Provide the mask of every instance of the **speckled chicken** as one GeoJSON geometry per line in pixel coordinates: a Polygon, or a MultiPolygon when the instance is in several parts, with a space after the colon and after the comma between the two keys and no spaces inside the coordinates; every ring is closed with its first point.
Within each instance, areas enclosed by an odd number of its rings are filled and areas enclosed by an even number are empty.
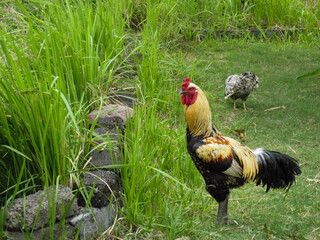
{"type": "Polygon", "coordinates": [[[236,102],[235,104],[236,99],[240,98],[243,102],[243,106],[245,111],[246,111],[245,101],[246,101],[249,95],[253,90],[258,88],[259,86],[259,80],[257,76],[253,73],[251,72],[246,72],[239,75],[232,75],[227,78],[225,82],[225,98],[226,100],[229,96],[234,102],[234,109],[236,109],[236,102]]]}

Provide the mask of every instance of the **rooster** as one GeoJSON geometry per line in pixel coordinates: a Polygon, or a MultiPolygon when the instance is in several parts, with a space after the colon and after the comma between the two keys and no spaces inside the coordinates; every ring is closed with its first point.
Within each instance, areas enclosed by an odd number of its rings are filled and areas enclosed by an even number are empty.
{"type": "Polygon", "coordinates": [[[231,138],[223,135],[216,129],[211,120],[211,110],[207,99],[203,91],[196,85],[191,82],[190,78],[187,78],[182,85],[181,96],[181,100],[184,107],[184,113],[187,124],[186,134],[187,138],[187,149],[196,167],[202,175],[206,185],[206,189],[209,193],[218,203],[218,213],[217,217],[218,223],[228,223],[227,206],[228,208],[229,189],[240,187],[249,181],[255,181],[257,185],[261,184],[266,187],[267,193],[270,188],[276,189],[280,188],[288,190],[295,181],[295,176],[301,174],[301,171],[297,161],[293,158],[287,155],[281,153],[260,148],[253,150],[231,138]]]}
{"type": "Polygon", "coordinates": [[[243,102],[244,111],[246,111],[245,101],[246,101],[251,91],[256,90],[259,86],[259,80],[257,76],[254,73],[250,72],[246,72],[239,75],[232,75],[227,78],[225,82],[225,98],[226,100],[229,96],[234,102],[234,109],[236,109],[236,102],[235,104],[236,99],[240,98],[243,102]]]}

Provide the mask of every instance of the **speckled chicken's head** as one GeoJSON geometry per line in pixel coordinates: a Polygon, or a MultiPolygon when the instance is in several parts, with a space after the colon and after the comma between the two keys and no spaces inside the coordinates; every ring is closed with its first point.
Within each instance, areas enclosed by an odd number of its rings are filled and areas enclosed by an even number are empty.
{"type": "Polygon", "coordinates": [[[192,105],[197,100],[198,94],[198,88],[195,84],[191,83],[191,82],[190,78],[186,78],[185,80],[184,78],[184,84],[181,85],[182,89],[180,93],[182,96],[181,95],[181,100],[183,105],[192,105]]]}
{"type": "Polygon", "coordinates": [[[247,86],[249,90],[254,90],[258,88],[259,86],[259,80],[258,76],[251,72],[246,72],[239,75],[242,76],[244,80],[245,78],[246,83],[246,87],[247,86]]]}

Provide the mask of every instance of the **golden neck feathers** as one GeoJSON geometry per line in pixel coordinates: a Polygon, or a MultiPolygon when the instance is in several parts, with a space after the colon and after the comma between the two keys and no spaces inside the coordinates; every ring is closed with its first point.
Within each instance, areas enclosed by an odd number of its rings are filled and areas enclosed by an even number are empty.
{"type": "Polygon", "coordinates": [[[189,105],[184,105],[184,113],[187,124],[190,132],[193,137],[201,135],[204,135],[204,137],[212,136],[216,134],[215,133],[212,128],[211,113],[210,107],[207,99],[203,91],[198,87],[197,86],[198,94],[197,99],[193,104],[189,105]]]}

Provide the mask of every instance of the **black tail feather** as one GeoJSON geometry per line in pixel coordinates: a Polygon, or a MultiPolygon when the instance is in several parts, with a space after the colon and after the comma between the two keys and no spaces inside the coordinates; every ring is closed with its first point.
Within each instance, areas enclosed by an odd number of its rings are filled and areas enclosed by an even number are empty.
{"type": "Polygon", "coordinates": [[[278,152],[261,149],[254,150],[256,156],[259,168],[259,173],[256,179],[256,185],[262,184],[263,188],[266,184],[267,187],[266,192],[268,192],[270,188],[276,189],[281,188],[286,189],[287,192],[295,181],[295,176],[301,174],[301,170],[298,164],[297,160],[287,155],[278,152]]]}

